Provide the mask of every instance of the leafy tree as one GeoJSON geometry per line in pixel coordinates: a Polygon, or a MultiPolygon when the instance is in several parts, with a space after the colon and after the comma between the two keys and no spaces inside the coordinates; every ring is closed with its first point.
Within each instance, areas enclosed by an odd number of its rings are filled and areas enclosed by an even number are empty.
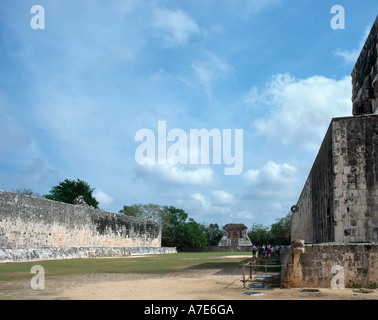
{"type": "Polygon", "coordinates": [[[162,246],[170,246],[179,248],[185,246],[192,246],[196,247],[203,246],[207,246],[208,242],[206,236],[206,229],[204,225],[197,223],[194,219],[190,218],[187,222],[188,214],[184,210],[176,208],[172,206],[169,207],[165,206],[162,211],[162,246]]]}
{"type": "Polygon", "coordinates": [[[210,225],[206,227],[206,233],[207,241],[209,246],[217,246],[223,235],[223,231],[219,229],[219,228],[218,224],[214,223],[216,224],[210,224],[210,225]]]}
{"type": "Polygon", "coordinates": [[[194,219],[190,218],[189,217],[189,221],[184,224],[184,231],[182,235],[184,237],[182,240],[182,245],[192,247],[198,247],[207,246],[208,244],[207,238],[206,235],[206,229],[204,225],[196,222],[194,219]]]}
{"type": "Polygon", "coordinates": [[[41,198],[42,196],[38,193],[33,192],[32,190],[28,188],[22,188],[24,189],[15,188],[17,189],[12,189],[12,192],[15,193],[25,195],[41,198]]]}
{"type": "Polygon", "coordinates": [[[188,216],[184,210],[176,208],[172,206],[169,207],[165,206],[164,205],[162,215],[162,246],[178,246],[182,245],[184,224],[188,216]]]}
{"type": "Polygon", "coordinates": [[[251,229],[251,230],[248,234],[249,237],[252,243],[258,245],[268,244],[270,241],[269,227],[264,226],[261,224],[254,224],[251,229]]]}
{"type": "Polygon", "coordinates": [[[131,206],[124,205],[123,208],[118,212],[127,215],[145,219],[153,219],[160,222],[162,219],[162,208],[160,205],[149,203],[151,204],[134,204],[131,206]]]}
{"type": "Polygon", "coordinates": [[[291,241],[291,219],[292,215],[290,211],[285,217],[276,220],[276,223],[274,223],[269,227],[264,226],[261,224],[254,224],[248,234],[249,238],[251,239],[252,243],[258,245],[267,244],[276,245],[274,244],[285,245],[289,245],[291,241]]]}
{"type": "Polygon", "coordinates": [[[59,183],[59,185],[55,186],[50,190],[49,194],[45,195],[45,198],[48,199],[61,202],[70,203],[72,204],[75,198],[79,196],[83,196],[84,200],[88,205],[98,209],[99,202],[96,199],[92,194],[95,188],[91,188],[88,183],[79,179],[73,180],[65,179],[64,181],[59,183]]]}
{"type": "Polygon", "coordinates": [[[272,224],[270,230],[272,240],[272,244],[276,244],[289,245],[291,241],[291,219],[292,215],[290,211],[286,216],[280,219],[277,219],[276,223],[272,224]]]}

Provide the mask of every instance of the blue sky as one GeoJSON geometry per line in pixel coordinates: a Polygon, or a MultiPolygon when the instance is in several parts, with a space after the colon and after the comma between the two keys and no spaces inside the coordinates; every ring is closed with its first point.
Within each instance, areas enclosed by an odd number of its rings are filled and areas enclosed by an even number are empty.
{"type": "Polygon", "coordinates": [[[117,212],[122,206],[137,203],[154,203],[182,208],[199,223],[244,223],[249,227],[254,223],[269,225],[285,215],[298,198],[332,117],[351,116],[351,72],[362,46],[378,12],[378,4],[376,0],[355,1],[232,0],[174,1],[116,0],[112,1],[90,0],[22,0],[18,1],[4,0],[0,5],[0,189],[28,188],[43,195],[65,178],[86,180],[93,188],[103,210],[117,212]],[[141,143],[134,139],[139,129],[150,129],[157,135],[158,121],[166,121],[167,130],[180,129],[188,133],[193,129],[243,130],[243,171],[238,175],[224,175],[225,164],[194,165],[188,164],[138,165],[134,153],[141,143]],[[33,5],[42,5],[45,11],[45,29],[32,30],[30,22],[34,15],[30,12],[33,5]],[[341,4],[345,10],[345,29],[333,29],[331,7],[341,4]]]}

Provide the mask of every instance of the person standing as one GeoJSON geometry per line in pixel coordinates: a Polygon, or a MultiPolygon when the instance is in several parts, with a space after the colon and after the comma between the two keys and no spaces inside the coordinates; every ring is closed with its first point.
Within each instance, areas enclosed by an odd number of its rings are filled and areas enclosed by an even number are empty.
{"type": "Polygon", "coordinates": [[[271,254],[271,250],[270,246],[267,246],[266,252],[267,258],[270,258],[271,254]]]}
{"type": "Polygon", "coordinates": [[[258,250],[259,261],[262,262],[263,257],[264,253],[264,246],[260,246],[258,250]]]}

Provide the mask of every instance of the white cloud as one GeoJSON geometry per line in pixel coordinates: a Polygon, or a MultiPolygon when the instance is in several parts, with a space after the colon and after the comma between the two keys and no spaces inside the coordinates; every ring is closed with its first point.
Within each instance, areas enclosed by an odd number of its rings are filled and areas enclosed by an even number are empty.
{"type": "Polygon", "coordinates": [[[350,50],[342,50],[339,48],[338,48],[332,53],[337,57],[341,57],[343,58],[345,63],[350,64],[355,64],[358,58],[361,51],[360,49],[350,50]]]}
{"type": "Polygon", "coordinates": [[[205,186],[212,185],[216,180],[216,175],[214,171],[209,167],[202,167],[191,169],[184,168],[184,166],[166,164],[168,165],[151,164],[139,166],[136,171],[138,175],[145,178],[149,180],[154,180],[157,182],[171,183],[181,185],[188,185],[205,186]]]}
{"type": "Polygon", "coordinates": [[[206,215],[207,218],[212,217],[216,217],[218,221],[223,221],[226,223],[236,210],[235,204],[217,203],[217,200],[214,200],[214,196],[212,193],[210,196],[197,191],[196,193],[190,194],[187,199],[183,199],[182,204],[185,207],[189,208],[188,211],[192,212],[196,212],[197,217],[196,220],[201,221],[203,215],[206,215]]]}
{"type": "Polygon", "coordinates": [[[362,37],[360,41],[357,49],[347,50],[343,50],[339,48],[333,51],[334,56],[343,58],[345,63],[347,64],[351,64],[351,65],[355,64],[363,47],[370,32],[371,27],[367,26],[365,29],[364,35],[362,37]]]}
{"type": "Polygon", "coordinates": [[[235,199],[234,195],[223,190],[216,190],[211,192],[212,196],[212,197],[215,204],[220,205],[229,205],[234,203],[235,199]]]}
{"type": "Polygon", "coordinates": [[[296,79],[289,74],[280,74],[273,76],[269,84],[261,90],[254,88],[242,99],[246,102],[252,102],[258,106],[270,111],[265,118],[261,118],[254,121],[253,126],[257,133],[281,142],[286,145],[295,145],[310,151],[317,151],[332,118],[342,116],[347,116],[351,115],[352,108],[351,97],[351,80],[349,76],[339,80],[332,79],[321,76],[313,76],[306,79],[296,79]]]}
{"type": "Polygon", "coordinates": [[[283,197],[288,198],[296,195],[294,190],[298,182],[298,173],[295,167],[287,163],[279,164],[269,160],[261,169],[251,169],[245,172],[242,176],[245,186],[248,191],[248,197],[257,198],[271,198],[278,199],[283,197]],[[284,194],[281,190],[285,190],[284,194]]]}
{"type": "Polygon", "coordinates": [[[201,206],[205,208],[209,208],[211,204],[209,199],[207,197],[200,193],[195,193],[190,195],[190,198],[197,201],[201,204],[201,206]]]}
{"type": "Polygon", "coordinates": [[[170,44],[185,45],[188,41],[191,36],[200,32],[199,28],[195,21],[191,18],[182,10],[178,10],[156,9],[154,17],[152,23],[153,26],[163,31],[164,35],[164,39],[170,44]]]}
{"type": "Polygon", "coordinates": [[[197,77],[199,82],[203,86],[205,91],[209,98],[211,98],[211,91],[214,83],[218,80],[224,77],[230,73],[233,69],[228,63],[214,54],[209,52],[207,52],[205,60],[200,61],[196,61],[192,64],[192,68],[194,69],[196,77],[197,77]]]}
{"type": "Polygon", "coordinates": [[[99,189],[96,189],[93,194],[96,199],[100,204],[100,206],[108,207],[112,205],[113,204],[115,199],[111,196],[107,194],[99,189]]]}
{"type": "MultiPolygon", "coordinates": [[[[246,210],[237,211],[230,216],[235,220],[232,221],[237,222],[243,221],[241,222],[245,223],[247,221],[251,222],[255,217],[255,214],[250,210],[246,209],[246,210]]],[[[249,228],[250,226],[247,222],[247,227],[249,228]]]]}

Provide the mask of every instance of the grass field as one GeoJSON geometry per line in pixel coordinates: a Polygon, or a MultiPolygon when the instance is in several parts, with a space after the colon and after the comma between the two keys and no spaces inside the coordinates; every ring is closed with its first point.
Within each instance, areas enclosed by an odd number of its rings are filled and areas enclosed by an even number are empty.
{"type": "Polygon", "coordinates": [[[249,261],[247,252],[218,252],[212,253],[185,253],[154,255],[150,255],[141,257],[111,258],[97,258],[39,261],[23,263],[8,263],[0,264],[0,283],[31,278],[30,269],[35,265],[40,265],[44,268],[46,278],[50,277],[83,274],[114,273],[149,273],[164,274],[181,270],[220,269],[235,268],[243,262],[245,263],[249,261]]]}
{"type": "MultiPolygon", "coordinates": [[[[273,277],[259,277],[265,279],[266,288],[261,296],[251,296],[243,294],[252,290],[248,288],[244,288],[242,282],[242,263],[250,262],[248,252],[242,253],[222,252],[220,253],[183,253],[159,255],[133,256],[118,258],[96,258],[30,262],[26,263],[10,263],[0,264],[0,300],[107,300],[111,299],[128,300],[175,300],[179,299],[194,300],[301,300],[305,299],[314,300],[378,300],[378,293],[355,293],[352,289],[338,290],[323,288],[318,293],[311,293],[301,292],[298,288],[280,289],[280,268],[276,266],[267,269],[268,273],[274,273],[273,277]],[[46,285],[42,291],[31,287],[32,279],[36,276],[30,272],[34,265],[39,265],[43,267],[45,272],[46,285]]],[[[273,265],[277,262],[276,258],[271,258],[263,261],[264,265],[273,265]]],[[[259,274],[265,274],[265,267],[260,266],[256,269],[259,274]]],[[[257,278],[254,283],[259,284],[257,278]]],[[[246,274],[250,273],[247,267],[246,274]]]]}

